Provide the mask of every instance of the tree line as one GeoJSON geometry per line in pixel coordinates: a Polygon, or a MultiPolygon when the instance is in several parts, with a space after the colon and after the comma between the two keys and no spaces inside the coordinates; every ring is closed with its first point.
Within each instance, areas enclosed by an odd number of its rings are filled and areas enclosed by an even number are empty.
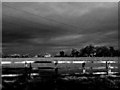
{"type": "Polygon", "coordinates": [[[72,49],[69,55],[64,53],[66,52],[65,51],[61,51],[60,50],[59,55],[55,55],[55,57],[120,57],[120,49],[114,49],[114,47],[112,46],[106,47],[108,46],[97,46],[89,45],[87,46],[86,46],[80,49],[81,50],[73,49],[72,49]]]}

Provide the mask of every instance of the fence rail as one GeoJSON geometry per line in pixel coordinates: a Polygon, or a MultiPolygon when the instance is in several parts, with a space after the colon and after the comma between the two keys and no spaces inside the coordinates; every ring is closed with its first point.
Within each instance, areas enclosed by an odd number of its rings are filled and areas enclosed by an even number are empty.
{"type": "MultiPolygon", "coordinates": [[[[110,75],[116,73],[120,73],[120,62],[118,60],[114,60],[110,59],[111,60],[106,59],[101,61],[99,60],[77,60],[73,59],[72,61],[70,60],[59,60],[55,59],[53,60],[36,61],[38,60],[34,61],[28,61],[30,60],[26,61],[28,60],[24,61],[25,60],[21,61],[23,66],[21,67],[16,67],[16,66],[14,67],[15,64],[20,64],[20,61],[12,61],[12,64],[11,66],[11,63],[2,63],[3,65],[2,70],[3,68],[3,72],[2,73],[4,77],[5,75],[3,74],[8,74],[14,72],[15,74],[14,70],[18,70],[18,71],[22,69],[24,70],[27,75],[29,75],[29,77],[31,76],[34,71],[35,73],[35,69],[38,72],[42,70],[51,70],[49,69],[54,70],[52,71],[56,74],[54,75],[58,75],[59,72],[64,70],[65,68],[67,72],[68,71],[66,67],[68,67],[72,65],[73,65],[76,70],[77,68],[80,72],[80,74],[87,74],[85,73],[94,74],[103,74],[110,75]],[[44,64],[53,64],[50,66],[48,65],[42,66],[44,64]],[[100,66],[98,64],[102,64],[100,65],[104,67],[98,68],[96,68],[100,66]],[[9,64],[6,68],[6,65],[4,68],[4,64],[5,65],[8,64],[9,64]],[[63,68],[62,65],[62,64],[65,64],[63,68]],[[77,67],[76,69],[75,67],[76,65],[77,67]],[[36,66],[35,68],[33,67],[36,66]],[[102,73],[97,73],[100,72],[102,73]],[[16,63],[17,62],[19,63],[16,63]],[[9,66],[10,65],[10,68],[9,66]],[[12,66],[13,65],[13,68],[12,66]],[[114,68],[115,67],[117,68],[114,68]]],[[[7,60],[6,60],[2,62],[7,62],[7,60]]]]}

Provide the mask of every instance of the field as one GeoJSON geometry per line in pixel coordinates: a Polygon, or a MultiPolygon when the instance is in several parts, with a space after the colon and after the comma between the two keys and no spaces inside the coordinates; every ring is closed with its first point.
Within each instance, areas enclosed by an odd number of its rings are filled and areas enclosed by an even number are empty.
{"type": "Polygon", "coordinates": [[[116,88],[119,89],[120,83],[120,62],[118,57],[97,57],[93,58],[89,57],[82,57],[80,58],[3,58],[1,63],[2,65],[2,80],[3,90],[7,90],[11,88],[13,90],[32,90],[36,88],[36,90],[40,89],[45,90],[43,89],[56,90],[74,90],[72,89],[79,90],[80,88],[87,89],[96,89],[103,90],[111,88],[116,89],[116,88]],[[85,65],[83,69],[82,64],[85,63],[85,65]]]}

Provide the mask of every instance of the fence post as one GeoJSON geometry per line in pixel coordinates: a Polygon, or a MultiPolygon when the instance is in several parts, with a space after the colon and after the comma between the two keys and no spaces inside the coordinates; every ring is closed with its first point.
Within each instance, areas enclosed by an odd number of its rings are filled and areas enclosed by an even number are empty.
{"type": "Polygon", "coordinates": [[[55,76],[59,75],[58,74],[58,66],[57,68],[58,61],[55,61],[55,76]]]}
{"type": "Polygon", "coordinates": [[[25,68],[29,67],[28,66],[27,62],[25,60],[25,68]]]}
{"type": "Polygon", "coordinates": [[[32,66],[30,62],[29,71],[29,78],[31,78],[31,76],[32,66]]]}
{"type": "Polygon", "coordinates": [[[58,66],[58,61],[57,60],[54,62],[55,66],[55,74],[54,81],[55,85],[54,90],[57,90],[57,81],[58,73],[58,69],[57,64],[58,66]]]}
{"type": "Polygon", "coordinates": [[[119,62],[120,58],[118,58],[118,72],[120,75],[120,60],[119,62]]]}
{"type": "Polygon", "coordinates": [[[111,72],[110,61],[109,64],[106,60],[106,72],[108,76],[111,72]]]}
{"type": "Polygon", "coordinates": [[[108,66],[108,74],[111,74],[111,65],[109,61],[108,66]]]}
{"type": "Polygon", "coordinates": [[[108,65],[106,60],[106,73],[108,76],[108,65]]]}
{"type": "Polygon", "coordinates": [[[29,78],[28,77],[28,65],[26,61],[25,62],[25,71],[24,76],[25,74],[25,79],[29,78]]]}
{"type": "Polygon", "coordinates": [[[90,73],[91,74],[93,74],[93,66],[92,68],[93,64],[93,61],[91,61],[90,73]]]}
{"type": "Polygon", "coordinates": [[[56,90],[56,86],[58,74],[58,66],[57,68],[58,61],[56,59],[55,64],[55,69],[54,67],[55,71],[55,77],[54,77],[55,89],[56,90]]]}
{"type": "Polygon", "coordinates": [[[86,73],[85,66],[85,62],[82,63],[82,69],[84,75],[86,73]]]}

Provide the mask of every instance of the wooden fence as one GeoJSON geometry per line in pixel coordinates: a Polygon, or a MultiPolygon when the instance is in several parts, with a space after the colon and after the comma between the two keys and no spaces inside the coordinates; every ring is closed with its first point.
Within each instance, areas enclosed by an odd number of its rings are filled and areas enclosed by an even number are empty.
{"type": "MultiPolygon", "coordinates": [[[[56,77],[58,75],[59,71],[61,68],[58,67],[59,63],[59,61],[55,60],[57,61],[36,61],[33,63],[43,63],[41,64],[46,63],[52,63],[55,65],[52,67],[47,67],[49,66],[45,67],[38,67],[38,70],[45,69],[43,70],[47,69],[51,69],[54,70],[56,77]]],[[[79,63],[81,64],[81,68],[82,72],[79,74],[94,74],[94,67],[91,65],[89,68],[89,73],[86,71],[88,71],[86,67],[86,64],[88,63],[84,62],[83,63],[79,63]]],[[[105,61],[105,66],[104,71],[106,75],[110,75],[113,74],[112,71],[111,64],[114,64],[109,62],[111,61],[105,61]]],[[[118,61],[116,65],[117,66],[116,70],[117,72],[115,73],[120,73],[120,64],[118,61]]],[[[30,65],[26,65],[27,63],[25,63],[25,69],[26,68],[30,68],[28,69],[32,70],[32,64],[30,63],[28,63],[30,65]],[[30,67],[28,67],[28,66],[29,66],[30,67]]],[[[89,62],[92,64],[94,64],[94,61],[89,62]]],[[[67,64],[66,63],[66,65],[67,65],[67,64]]],[[[98,71],[99,71],[99,70],[98,69],[98,71]]],[[[27,72],[27,71],[26,70],[26,72],[27,72]]]]}
{"type": "MultiPolygon", "coordinates": [[[[7,73],[5,72],[10,70],[3,70],[6,69],[17,70],[22,69],[26,72],[24,74],[28,77],[30,78],[31,76],[32,71],[34,71],[34,69],[33,64],[41,64],[41,65],[45,63],[46,64],[54,64],[51,66],[45,66],[43,67],[38,65],[38,67],[36,68],[38,71],[45,70],[52,70],[56,76],[58,75],[60,71],[63,71],[63,68],[59,66],[63,63],[61,62],[66,63],[66,66],[73,64],[77,64],[72,62],[75,62],[75,60],[71,61],[72,60],[67,61],[61,60],[62,61],[56,60],[41,61],[43,60],[39,61],[35,61],[32,63],[28,63],[26,62],[24,63],[24,67],[21,67],[17,68],[13,67],[5,68],[7,67],[2,67],[3,71],[3,74],[7,74],[12,72],[9,72],[7,73]]],[[[97,64],[95,63],[99,64],[100,60],[96,61],[98,60],[94,61],[96,60],[92,61],[89,60],[85,61],[78,63],[79,65],[78,69],[79,67],[81,71],[80,74],[93,74],[98,71],[99,71],[99,69],[95,70],[95,68],[94,64],[97,64]],[[90,66],[87,66],[89,62],[90,66]]],[[[105,68],[103,69],[102,69],[105,73],[103,74],[109,75],[113,74],[112,71],[114,69],[114,72],[120,73],[120,62],[118,61],[117,60],[115,64],[111,62],[108,60],[104,60],[104,64],[105,68]],[[113,65],[116,67],[118,68],[112,68],[111,69],[112,64],[113,65]]],[[[13,65],[15,63],[14,61],[13,65]]],[[[78,61],[77,59],[76,61],[78,61]]]]}

